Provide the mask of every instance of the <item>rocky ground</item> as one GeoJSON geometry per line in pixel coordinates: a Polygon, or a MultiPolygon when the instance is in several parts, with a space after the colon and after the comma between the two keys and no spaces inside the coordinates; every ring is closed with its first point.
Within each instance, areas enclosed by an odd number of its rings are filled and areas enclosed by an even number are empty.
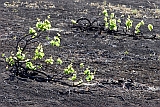
{"type": "MultiPolygon", "coordinates": [[[[0,58],[0,106],[3,107],[159,107],[160,105],[160,61],[160,45],[159,34],[160,18],[159,0],[136,0],[132,1],[124,0],[106,0],[106,2],[103,0],[32,0],[27,1],[25,0],[16,1],[8,0],[1,0],[0,3],[0,54],[5,53],[6,55],[15,49],[15,44],[18,39],[28,32],[28,28],[35,25],[37,18],[44,19],[50,14],[50,21],[51,19],[52,29],[49,34],[51,39],[57,32],[61,34],[61,44],[60,48],[52,48],[47,45],[46,53],[54,55],[55,58],[60,57],[64,63],[59,70],[61,70],[69,64],[73,62],[75,68],[77,68],[81,62],[92,69],[96,71],[94,80],[89,83],[78,87],[69,85],[71,83],[64,80],[66,82],[40,82],[30,79],[19,77],[12,77],[10,72],[6,70],[6,66],[3,58],[0,58]],[[71,21],[72,19],[76,20],[82,17],[85,17],[91,20],[97,19],[102,21],[102,11],[105,7],[108,11],[113,12],[119,17],[122,15],[130,15],[133,20],[135,21],[134,24],[144,19],[145,25],[142,29],[143,35],[146,37],[140,37],[136,39],[127,35],[120,35],[122,34],[115,35],[104,32],[98,35],[95,31],[75,31],[75,29],[71,28],[71,21]],[[149,23],[153,24],[154,28],[152,32],[148,31],[147,26],[149,23]],[[154,35],[157,35],[154,39],[149,37],[154,35]]],[[[45,41],[42,45],[46,45],[45,41]]]]}

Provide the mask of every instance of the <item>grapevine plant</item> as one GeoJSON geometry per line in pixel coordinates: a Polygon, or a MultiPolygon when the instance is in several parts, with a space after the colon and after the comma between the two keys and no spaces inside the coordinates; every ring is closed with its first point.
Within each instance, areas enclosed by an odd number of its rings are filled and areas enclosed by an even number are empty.
{"type": "MultiPolygon", "coordinates": [[[[93,30],[97,32],[97,30],[100,35],[103,32],[110,34],[116,35],[118,34],[123,35],[127,35],[131,37],[131,36],[136,38],[141,37],[148,39],[155,39],[155,36],[151,37],[151,38],[143,36],[143,34],[141,30],[140,29],[141,27],[145,25],[144,21],[142,20],[136,24],[133,24],[133,20],[131,18],[129,14],[128,17],[122,21],[121,18],[123,17],[119,18],[114,14],[116,13],[109,13],[105,8],[102,12],[103,16],[103,21],[99,21],[97,18],[97,20],[91,21],[89,19],[82,17],[84,18],[79,18],[77,21],[73,20],[71,20],[72,24],[73,24],[72,28],[77,28],[78,30],[80,29],[82,31],[93,31],[93,30]],[[88,23],[88,24],[84,26],[82,22],[85,21],[88,23]],[[98,24],[95,24],[96,23],[98,24]],[[133,26],[134,25],[136,26],[133,26]]],[[[148,24],[148,30],[151,31],[153,30],[153,26],[152,24],[148,24]]],[[[123,16],[124,18],[124,15],[120,15],[123,16]]]]}
{"type": "MultiPolygon", "coordinates": [[[[61,82],[62,79],[67,79],[73,81],[71,82],[78,81],[80,85],[82,83],[84,79],[82,78],[83,76],[78,74],[74,69],[72,63],[67,66],[69,67],[64,68],[64,70],[60,72],[55,75],[48,75],[48,72],[54,71],[54,65],[62,65],[63,63],[63,61],[59,58],[56,59],[56,62],[53,55],[47,55],[44,50],[45,49],[45,45],[38,40],[51,28],[51,24],[48,16],[48,19],[46,19],[43,21],[42,21],[39,19],[37,19],[36,27],[30,28],[28,34],[19,39],[16,44],[15,52],[11,52],[9,56],[7,57],[5,54],[1,55],[5,58],[7,66],[7,69],[12,72],[14,76],[16,76],[28,78],[33,79],[39,81],[48,81],[61,82]],[[31,46],[33,43],[35,47],[33,48],[31,48],[31,46]],[[82,77],[77,77],[77,75],[81,76],[82,77]]],[[[53,37],[53,39],[48,38],[50,37],[46,37],[46,40],[51,44],[49,45],[54,46],[59,47],[61,42],[60,36],[61,36],[58,32],[57,35],[53,37]]],[[[82,74],[85,76],[86,76],[86,81],[90,81],[93,80],[94,76],[94,74],[90,72],[90,71],[87,67],[87,73],[82,74]]],[[[85,64],[81,63],[79,68],[83,68],[85,64]]],[[[83,71],[86,72],[86,70],[83,71]]]]}
{"type": "MultiPolygon", "coordinates": [[[[73,63],[69,64],[68,66],[64,68],[62,72],[57,71],[59,72],[57,74],[51,75],[47,72],[51,72],[55,70],[54,67],[58,65],[62,66],[63,62],[60,58],[54,59],[56,57],[52,55],[48,55],[45,52],[46,45],[40,42],[41,37],[52,27],[48,16],[48,18],[43,21],[37,18],[37,22],[35,27],[30,27],[28,33],[17,40],[15,48],[16,49],[7,56],[3,53],[2,55],[5,59],[7,66],[6,68],[15,76],[23,77],[33,79],[40,81],[48,81],[61,82],[62,79],[67,79],[73,82],[77,82],[77,85],[82,84],[85,80],[85,82],[89,82],[93,80],[94,79],[95,71],[91,72],[90,68],[88,67],[85,68],[83,63],[80,63],[79,68],[80,71],[76,71],[74,68],[73,63]],[[34,48],[32,47],[35,46],[34,48]]],[[[120,18],[117,18],[115,14],[111,13],[109,14],[107,10],[105,10],[101,13],[103,13],[103,20],[102,22],[97,19],[91,21],[87,18],[81,18],[76,21],[77,20],[71,20],[72,24],[72,28],[76,28],[76,30],[80,30],[84,32],[92,31],[96,31],[99,35],[103,32],[110,34],[118,34],[127,35],[135,37],[139,37],[136,35],[142,35],[140,28],[145,24],[143,20],[142,20],[134,26],[133,25],[133,20],[132,20],[129,15],[124,21],[126,22],[122,22],[120,18]],[[123,27],[123,34],[119,32],[121,27],[122,29],[123,27]]],[[[47,36],[46,38],[48,44],[49,42],[51,46],[60,47],[61,39],[60,40],[61,36],[59,33],[51,39],[47,36]]],[[[153,26],[152,24],[148,24],[148,30],[151,31],[153,30],[153,26]]],[[[151,39],[155,39],[154,35],[151,39]]]]}
{"type": "MultiPolygon", "coordinates": [[[[53,64],[54,60],[53,60],[52,56],[48,58],[46,56],[45,58],[44,48],[43,50],[44,46],[42,43],[40,43],[36,40],[42,36],[42,34],[51,28],[51,24],[49,20],[47,19],[46,19],[43,21],[42,21],[39,19],[37,19],[36,27],[34,28],[29,28],[29,31],[27,35],[25,35],[17,41],[16,45],[15,52],[12,52],[9,57],[5,56],[6,57],[7,69],[8,69],[16,76],[20,76],[29,78],[33,78],[34,75],[40,74],[44,76],[45,76],[45,80],[47,81],[52,79],[52,76],[47,75],[47,73],[45,73],[43,69],[44,69],[44,65],[46,65],[53,64]],[[37,47],[36,45],[33,52],[31,55],[27,51],[31,44],[35,42],[38,42],[38,43],[37,47]],[[44,63],[40,63],[41,60],[44,63]],[[29,56],[31,56],[32,57],[27,57],[29,56]]],[[[60,38],[57,36],[55,36],[53,40],[50,41],[50,44],[54,46],[60,46],[60,38]]],[[[33,51],[31,50],[33,49],[29,49],[29,51],[33,51]]],[[[36,78],[34,79],[38,79],[40,78],[36,78]]]]}

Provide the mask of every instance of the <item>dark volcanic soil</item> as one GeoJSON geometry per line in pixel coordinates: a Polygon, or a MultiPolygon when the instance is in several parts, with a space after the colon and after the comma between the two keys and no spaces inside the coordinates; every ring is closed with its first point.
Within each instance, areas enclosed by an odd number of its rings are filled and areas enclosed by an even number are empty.
{"type": "MultiPolygon", "coordinates": [[[[28,32],[28,28],[35,25],[36,21],[36,18],[44,19],[50,14],[53,29],[49,32],[50,38],[58,32],[61,34],[61,48],[48,48],[44,51],[55,56],[55,58],[60,57],[65,62],[62,66],[62,69],[72,62],[73,60],[75,68],[81,62],[93,69],[96,69],[95,79],[91,82],[91,86],[72,87],[65,84],[51,82],[38,82],[33,80],[16,77],[10,78],[10,72],[6,71],[4,59],[0,57],[0,106],[3,107],[160,107],[160,53],[160,39],[149,39],[141,38],[136,40],[131,37],[120,35],[110,35],[103,32],[101,35],[95,36],[95,32],[82,32],[74,31],[69,25],[71,24],[70,20],[72,19],[76,20],[81,17],[86,17],[91,20],[95,18],[100,18],[103,6],[104,5],[103,0],[29,0],[26,2],[25,0],[20,0],[20,2],[14,2],[11,0],[0,0],[0,54],[4,53],[7,54],[15,49],[16,40],[28,32]]],[[[158,37],[160,33],[159,29],[160,25],[160,11],[158,7],[160,4],[160,0],[136,0],[132,1],[126,0],[106,0],[107,5],[104,7],[114,11],[118,18],[122,14],[130,14],[135,22],[139,21],[142,19],[145,21],[146,25],[150,23],[154,24],[154,29],[152,33],[148,31],[145,27],[142,30],[144,35],[150,35],[154,34],[158,37]],[[137,13],[132,13],[132,9],[137,9],[137,13]]]]}

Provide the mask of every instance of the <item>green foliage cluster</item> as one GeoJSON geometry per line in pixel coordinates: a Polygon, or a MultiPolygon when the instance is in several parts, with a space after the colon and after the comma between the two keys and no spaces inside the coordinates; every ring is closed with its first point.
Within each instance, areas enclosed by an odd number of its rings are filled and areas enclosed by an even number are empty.
{"type": "MultiPolygon", "coordinates": [[[[80,75],[78,74],[77,73],[73,67],[72,62],[69,66],[68,64],[68,67],[64,69],[64,73],[68,75],[71,74],[73,75],[69,78],[68,79],[73,81],[77,80],[77,75],[80,75]]],[[[85,76],[85,80],[88,82],[92,81],[94,78],[95,72],[93,73],[88,69],[90,68],[87,68],[83,70],[83,75],[85,76]]],[[[79,67],[80,65],[80,69],[79,70],[84,68],[84,64],[82,63],[80,63],[79,67]]],[[[79,81],[82,81],[80,83],[84,80],[80,79],[79,81]]]]}
{"type": "Polygon", "coordinates": [[[125,24],[126,26],[127,31],[131,28],[133,24],[133,20],[131,20],[129,14],[125,24]]]}
{"type": "MultiPolygon", "coordinates": [[[[117,28],[117,20],[114,13],[111,13],[109,17],[109,15],[107,11],[108,10],[105,10],[102,12],[104,16],[105,26],[105,28],[108,29],[109,27],[109,30],[113,30],[116,31],[118,27],[117,28]]],[[[118,20],[119,23],[121,21],[119,20],[118,20]]]]}
{"type": "Polygon", "coordinates": [[[56,46],[59,47],[60,45],[60,34],[58,32],[58,35],[54,37],[54,39],[50,41],[50,43],[52,46],[56,46]]]}
{"type": "Polygon", "coordinates": [[[50,29],[51,28],[51,24],[49,20],[47,19],[44,20],[46,21],[40,21],[40,19],[37,19],[38,21],[36,25],[36,28],[38,28],[38,30],[45,31],[50,29]]]}
{"type": "MultiPolygon", "coordinates": [[[[38,44],[34,50],[33,49],[33,53],[31,53],[27,52],[26,47],[31,44],[29,43],[33,40],[40,37],[42,34],[44,32],[50,29],[51,28],[51,24],[49,20],[47,19],[46,18],[43,22],[39,19],[38,18],[35,29],[30,27],[29,30],[28,35],[26,35],[20,39],[17,43],[17,45],[15,55],[13,51],[9,57],[5,56],[5,54],[2,54],[3,57],[5,57],[7,65],[8,65],[7,68],[11,68],[13,71],[13,69],[17,72],[14,74],[23,73],[27,74],[28,71],[38,72],[47,76],[47,72],[45,72],[44,69],[47,71],[47,67],[50,65],[56,64],[61,65],[63,64],[63,61],[59,58],[55,59],[57,60],[55,62],[52,55],[51,56],[47,58],[47,56],[44,50],[44,48],[45,48],[43,44],[38,42],[38,44]],[[22,40],[27,42],[26,43],[25,46],[21,46],[20,43],[22,40]],[[28,56],[32,56],[30,57],[28,59],[28,56]]],[[[73,81],[77,80],[77,75],[80,75],[74,70],[73,65],[71,62],[64,70],[64,75],[70,75],[71,77],[67,79],[73,81]]],[[[50,38],[46,37],[46,40],[48,40],[51,46],[61,47],[60,46],[61,41],[60,36],[60,35],[58,32],[56,37],[55,35],[54,37],[51,41],[50,38]]],[[[89,81],[93,80],[94,76],[94,74],[89,71],[91,70],[87,69],[84,71],[84,75],[86,75],[86,80],[89,81]],[[89,73],[86,73],[87,72],[89,73]]],[[[84,68],[84,64],[82,62],[80,65],[80,68],[84,68]]],[[[81,80],[83,79],[79,80],[79,84],[80,83],[84,82],[81,80]]],[[[62,75],[60,74],[62,73],[58,74],[56,75],[62,75]]],[[[83,77],[78,77],[80,78],[84,77],[82,76],[83,77]]],[[[31,48],[30,50],[32,50],[31,48]]],[[[51,75],[50,77],[52,77],[51,75]]],[[[53,77],[52,79],[54,79],[53,77]]]]}
{"type": "MultiPolygon", "coordinates": [[[[117,31],[118,29],[118,24],[119,24],[123,23],[121,21],[121,19],[117,19],[117,18],[114,13],[112,13],[109,15],[106,9],[102,11],[102,12],[104,16],[105,28],[110,30],[113,31],[117,31]]],[[[128,18],[125,20],[125,27],[127,32],[131,32],[130,31],[133,26],[133,19],[132,21],[129,15],[128,14],[128,18]]],[[[137,24],[136,25],[134,29],[134,35],[136,35],[140,33],[141,33],[140,28],[142,26],[145,24],[143,20],[142,20],[137,24]]],[[[151,31],[153,30],[153,25],[152,24],[148,24],[148,30],[151,31]]]]}
{"type": "Polygon", "coordinates": [[[140,28],[143,24],[144,26],[144,21],[142,19],[142,21],[138,23],[135,27],[135,34],[141,33],[140,32],[140,28]]]}
{"type": "MultiPolygon", "coordinates": [[[[43,45],[40,43],[39,43],[35,50],[33,58],[31,59],[26,58],[25,56],[27,56],[26,53],[24,53],[25,48],[27,45],[26,46],[22,48],[18,45],[18,49],[15,50],[19,50],[16,53],[16,55],[12,54],[12,55],[6,58],[6,62],[11,66],[13,66],[18,63],[20,63],[20,61],[22,61],[26,63],[26,68],[30,69],[31,70],[35,70],[37,69],[36,65],[32,64],[34,63],[31,63],[38,59],[43,59],[45,55],[44,51],[43,50],[43,45]]],[[[29,31],[29,35],[33,36],[31,37],[33,38],[29,40],[31,40],[37,37],[39,37],[39,36],[40,33],[50,29],[51,28],[51,24],[49,20],[47,19],[44,20],[46,21],[40,21],[40,19],[38,19],[38,22],[36,24],[37,32],[34,28],[30,28],[29,31]],[[38,33],[39,31],[39,34],[38,33]]],[[[50,44],[53,46],[60,46],[60,34],[57,35],[59,36],[55,36],[54,39],[50,41],[50,44]]],[[[52,59],[52,55],[50,58],[46,59],[45,60],[46,63],[49,64],[53,64],[54,60],[52,59]]],[[[59,58],[58,57],[57,62],[58,64],[62,64],[62,60],[59,58]]]]}
{"type": "MultiPolygon", "coordinates": [[[[41,72],[41,70],[43,71],[50,65],[56,64],[61,65],[63,64],[63,61],[59,58],[56,59],[56,61],[54,61],[53,56],[47,57],[46,53],[44,51],[44,45],[38,42],[38,44],[31,55],[28,55],[29,52],[26,52],[26,48],[31,42],[33,40],[40,37],[42,33],[48,30],[52,27],[51,24],[51,22],[47,19],[46,18],[43,22],[39,19],[37,19],[37,22],[35,27],[30,27],[29,30],[28,34],[23,37],[17,42],[16,51],[10,53],[10,56],[5,56],[5,54],[2,54],[2,57],[5,57],[6,62],[8,66],[7,68],[12,68],[10,69],[16,71],[16,75],[17,74],[21,72],[28,72],[28,70],[33,71],[47,75],[47,74],[41,72]],[[24,40],[25,41],[24,46],[20,45],[20,41],[21,42],[24,40]],[[31,56],[31,58],[26,57],[28,56],[31,56]]],[[[79,68],[83,73],[83,75],[79,74],[75,69],[74,70],[73,63],[71,63],[63,70],[63,74],[66,75],[70,76],[68,79],[72,81],[74,81],[78,80],[80,84],[81,83],[84,81],[83,76],[85,79],[85,81],[89,82],[93,80],[95,75],[95,72],[91,72],[91,71],[88,66],[86,69],[84,63],[80,63],[79,68]]],[[[107,10],[105,10],[102,12],[104,16],[104,21],[105,29],[109,30],[110,31],[118,31],[118,28],[121,23],[122,23],[120,18],[118,19],[113,12],[109,14],[107,10]]],[[[142,26],[145,24],[143,20],[142,20],[134,27],[133,26],[133,19],[132,21],[129,15],[128,16],[124,23],[125,24],[126,32],[130,32],[131,28],[134,28],[134,36],[140,33],[141,33],[140,28],[142,26]]],[[[61,36],[58,32],[57,35],[51,40],[47,37],[46,36],[46,40],[48,40],[51,46],[61,47],[60,46],[61,40],[60,38],[61,36]]],[[[152,24],[148,24],[148,28],[150,32],[151,31],[153,30],[153,26],[152,24]]],[[[74,20],[70,20],[73,24],[77,24],[78,23],[74,20]]]]}
{"type": "Polygon", "coordinates": [[[92,81],[94,78],[95,71],[93,74],[87,67],[84,72],[84,73],[86,76],[86,80],[88,81],[92,81]]]}

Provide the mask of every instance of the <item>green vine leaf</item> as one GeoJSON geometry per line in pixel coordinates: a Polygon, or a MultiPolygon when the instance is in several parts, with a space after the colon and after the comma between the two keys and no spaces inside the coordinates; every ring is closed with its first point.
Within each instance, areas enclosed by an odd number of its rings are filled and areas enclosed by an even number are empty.
{"type": "Polygon", "coordinates": [[[89,69],[87,67],[86,70],[84,72],[85,75],[90,75],[91,74],[89,69]]]}
{"type": "Polygon", "coordinates": [[[57,62],[57,64],[61,65],[63,62],[59,57],[56,62],[57,62]]]}
{"type": "Polygon", "coordinates": [[[23,54],[21,49],[22,48],[18,47],[18,52],[16,54],[17,59],[22,60],[26,59],[25,58],[25,54],[23,54]]]}
{"type": "Polygon", "coordinates": [[[148,24],[148,28],[150,32],[151,31],[153,30],[153,25],[152,24],[148,24]]]}
{"type": "Polygon", "coordinates": [[[5,57],[5,54],[3,53],[0,55],[3,57],[5,57]]]}
{"type": "Polygon", "coordinates": [[[130,19],[130,16],[128,16],[128,17],[125,24],[126,24],[127,30],[129,30],[132,26],[133,20],[130,19]]]}
{"type": "Polygon", "coordinates": [[[88,82],[93,80],[94,78],[94,74],[91,74],[87,76],[86,79],[88,82]]]}
{"type": "Polygon", "coordinates": [[[109,29],[111,30],[115,30],[116,32],[117,28],[116,19],[110,19],[109,23],[110,25],[109,29]]]}
{"type": "Polygon", "coordinates": [[[140,29],[139,29],[143,24],[144,26],[144,21],[142,19],[142,21],[138,23],[135,27],[135,34],[136,34],[140,33],[140,29]]]}
{"type": "Polygon", "coordinates": [[[114,15],[116,14],[112,13],[111,12],[110,19],[112,19],[116,16],[114,15]]]}
{"type": "Polygon", "coordinates": [[[44,20],[46,21],[42,21],[38,20],[37,24],[36,22],[36,27],[38,30],[45,31],[50,29],[51,28],[51,24],[49,20],[47,19],[44,20]]]}
{"type": "Polygon", "coordinates": [[[105,17],[108,17],[108,13],[107,10],[105,10],[102,12],[105,17]]]}
{"type": "Polygon", "coordinates": [[[36,68],[33,64],[32,62],[26,62],[26,68],[33,70],[36,70],[36,68]]]}
{"type": "Polygon", "coordinates": [[[59,47],[60,45],[60,38],[57,36],[55,36],[53,40],[50,41],[50,43],[52,46],[56,46],[59,47]]]}
{"type": "Polygon", "coordinates": [[[52,55],[50,58],[45,60],[46,63],[49,64],[53,64],[54,60],[53,61],[52,55]]]}
{"type": "Polygon", "coordinates": [[[71,78],[68,79],[74,81],[77,79],[77,74],[73,74],[71,78]]]}
{"type": "Polygon", "coordinates": [[[43,58],[45,54],[44,54],[42,45],[40,44],[39,44],[36,49],[35,51],[34,60],[38,59],[42,59],[43,58]]]}
{"type": "Polygon", "coordinates": [[[84,67],[84,63],[80,63],[80,68],[83,68],[84,67]]]}
{"type": "Polygon", "coordinates": [[[37,36],[37,34],[36,30],[35,30],[32,28],[29,29],[29,34],[36,36],[37,36]]]}
{"type": "Polygon", "coordinates": [[[7,58],[6,57],[6,62],[8,62],[10,66],[13,66],[15,63],[15,61],[13,57],[11,56],[7,58]]]}
{"type": "Polygon", "coordinates": [[[64,68],[64,73],[66,74],[70,74],[75,73],[75,71],[73,67],[72,68],[72,63],[69,65],[68,66],[65,70],[64,68]]]}

